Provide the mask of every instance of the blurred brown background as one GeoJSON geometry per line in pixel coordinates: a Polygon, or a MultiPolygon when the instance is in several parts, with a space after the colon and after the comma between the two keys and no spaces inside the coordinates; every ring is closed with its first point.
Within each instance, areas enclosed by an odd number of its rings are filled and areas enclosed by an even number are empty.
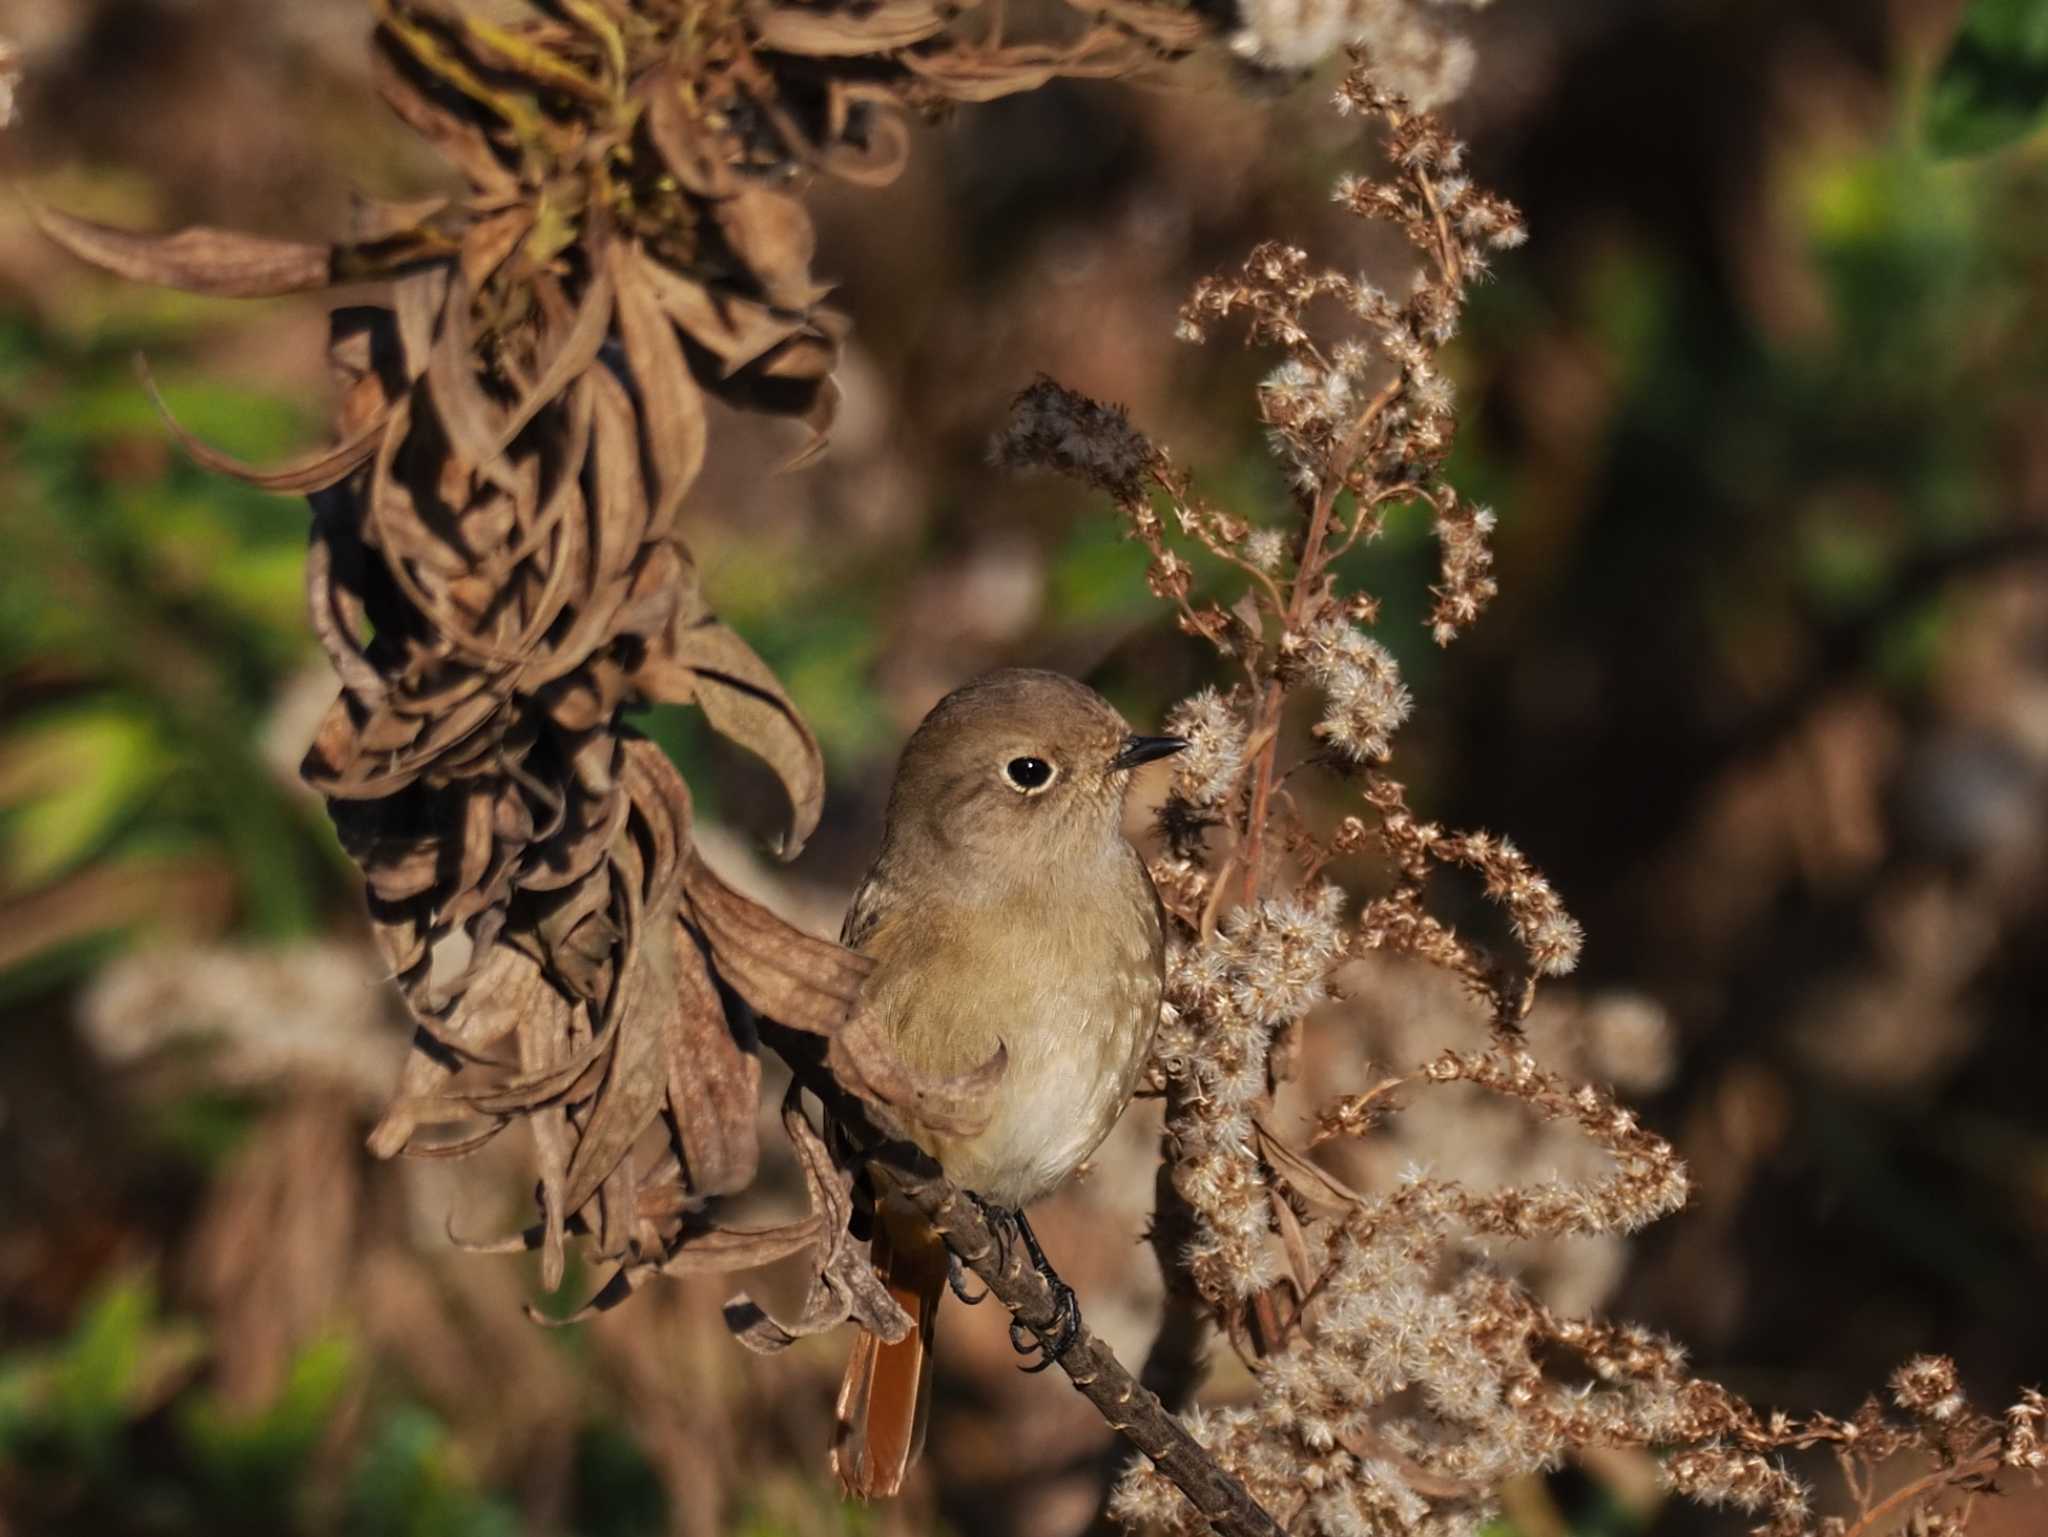
{"type": "MultiPolygon", "coordinates": [[[[1559,1301],[1634,1317],[1687,1339],[1702,1370],[1788,1408],[1847,1411],[1909,1353],[1948,1351],[1984,1403],[2048,1376],[2048,961],[2048,141],[1940,160],[1922,142],[1921,107],[1959,10],[1950,3],[1507,0],[1473,19],[1480,73],[1454,111],[1476,176],[1522,203],[1534,234],[1477,300],[1454,358],[1466,426],[1453,478],[1500,513],[1501,600],[1472,637],[1438,654],[1421,625],[1434,556],[1418,518],[1352,559],[1419,700],[1396,761],[1427,813],[1512,835],[1557,884],[1591,935],[1584,968],[1544,1006],[1534,1038],[1556,1063],[1620,1084],[1692,1163],[1695,1204],[1631,1246],[1503,1256],[1559,1301]]],[[[219,304],[123,287],[62,257],[9,200],[0,218],[0,1399],[0,1532],[702,1533],[1073,1532],[1092,1512],[1105,1432],[1074,1394],[1016,1374],[994,1310],[950,1309],[929,1477],[897,1507],[848,1510],[822,1477],[839,1341],[761,1362],[724,1338],[720,1283],[662,1286],[593,1326],[554,1334],[525,1322],[526,1261],[461,1255],[443,1233],[451,1208],[520,1222],[525,1178],[513,1140],[473,1164],[373,1166],[359,1148],[403,1040],[360,933],[348,868],[290,772],[329,688],[297,613],[303,511],[197,472],[174,454],[128,366],[142,347],[189,425],[248,458],[317,440],[325,398],[321,304],[219,304]]],[[[990,664],[1032,661],[1088,675],[1142,721],[1207,679],[1205,655],[1164,624],[1107,512],[1063,485],[998,477],[983,456],[1009,396],[1039,371],[1120,403],[1239,511],[1256,517],[1281,488],[1249,412],[1257,355],[1172,341],[1173,310],[1192,279],[1273,235],[1347,268],[1395,256],[1329,207],[1327,183],[1362,154],[1318,79],[1288,91],[1201,63],[1142,85],[1068,84],[968,111],[925,133],[897,186],[821,194],[821,266],[856,322],[836,443],[820,468],[764,477],[793,444],[736,418],[688,516],[713,601],[781,673],[825,741],[834,783],[822,833],[787,871],[754,853],[773,787],[678,716],[649,717],[716,823],[715,860],[824,933],[872,848],[895,746],[937,694],[990,664]]],[[[317,239],[346,223],[350,183],[391,198],[440,184],[366,88],[363,7],[326,0],[11,0],[0,21],[22,74],[0,171],[68,210],[144,227],[202,221],[317,239]]],[[[1155,1112],[1144,1106],[1039,1227],[1097,1326],[1132,1359],[1148,1341],[1158,1285],[1141,1234],[1155,1112]]],[[[1420,973],[1361,966],[1315,1073],[1338,1089],[1373,1059],[1406,1066],[1477,1028],[1452,987],[1420,973]]],[[[1519,1536],[1733,1529],[1656,1503],[1627,1459],[1571,1470],[1510,1507],[1519,1536]]],[[[1409,1157],[1470,1177],[1584,1154],[1469,1106],[1405,1120],[1355,1173],[1384,1178],[1409,1157]]],[[[2044,1508],[2016,1499],[1988,1530],[2035,1530],[2044,1508]]]]}

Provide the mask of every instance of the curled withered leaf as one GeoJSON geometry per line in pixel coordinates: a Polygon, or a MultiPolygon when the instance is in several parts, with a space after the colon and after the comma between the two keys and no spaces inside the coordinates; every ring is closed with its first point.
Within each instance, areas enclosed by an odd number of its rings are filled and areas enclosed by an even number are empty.
{"type": "Polygon", "coordinates": [[[803,1171],[820,1232],[812,1285],[797,1319],[786,1322],[774,1319],[742,1292],[727,1302],[726,1321],[742,1344],[760,1353],[775,1353],[805,1337],[828,1331],[850,1320],[890,1342],[905,1338],[913,1324],[907,1313],[895,1302],[868,1259],[865,1245],[854,1242],[848,1226],[852,1210],[852,1175],[836,1163],[824,1141],[803,1111],[800,1092],[794,1085],[785,1097],[781,1119],[803,1171]]]}
{"type": "Polygon", "coordinates": [[[593,275],[569,325],[556,348],[529,387],[505,417],[498,434],[497,447],[501,452],[550,404],[558,400],[596,361],[612,323],[614,294],[610,269],[601,266],[593,275]]]}
{"type": "Polygon", "coordinates": [[[1078,9],[1116,24],[1168,53],[1189,53],[1214,35],[1215,21],[1200,8],[1171,4],[1150,3],[1146,0],[1070,0],[1078,9]]]}
{"type": "Polygon", "coordinates": [[[1071,47],[1023,46],[990,51],[949,50],[926,52],[908,51],[898,56],[901,63],[927,84],[955,101],[984,102],[1039,88],[1056,78],[1120,75],[1133,71],[1143,62],[1129,37],[1109,28],[1097,28],[1071,47]]]}
{"type": "Polygon", "coordinates": [[[536,211],[524,204],[516,204],[479,219],[461,239],[460,270],[470,289],[481,291],[518,246],[532,232],[536,219],[536,211]]]}
{"type": "Polygon", "coordinates": [[[1340,1218],[1358,1210],[1364,1198],[1336,1177],[1296,1152],[1261,1122],[1255,1120],[1254,1129],[1260,1156],[1314,1214],[1340,1218]]]}
{"type": "Polygon", "coordinates": [[[770,669],[737,634],[715,619],[692,584],[681,598],[669,626],[652,647],[634,681],[647,698],[669,702],[697,702],[711,727],[760,758],[776,773],[790,802],[790,818],[781,851],[784,858],[794,858],[816,827],[822,809],[824,790],[823,760],[816,738],[770,669]]]}
{"type": "Polygon", "coordinates": [[[810,264],[815,252],[815,232],[808,211],[793,197],[761,187],[746,187],[712,205],[717,224],[729,247],[760,286],[764,297],[774,307],[802,311],[829,291],[811,278],[810,264]]]}
{"type": "MultiPolygon", "coordinates": [[[[529,1304],[526,1310],[530,1320],[549,1328],[579,1323],[618,1306],[656,1276],[682,1277],[757,1269],[789,1258],[818,1243],[822,1223],[815,1213],[790,1224],[759,1229],[688,1228],[663,1257],[623,1263],[580,1308],[559,1317],[548,1316],[529,1304]]],[[[511,1238],[488,1244],[461,1244],[472,1252],[507,1253],[538,1248],[543,1236],[541,1228],[535,1227],[511,1238]]]]}
{"type": "Polygon", "coordinates": [[[393,1102],[370,1134],[368,1144],[375,1157],[388,1158],[410,1150],[420,1126],[475,1118],[475,1104],[448,1098],[444,1092],[462,1062],[483,1063],[491,1049],[518,1028],[566,1037],[575,1004],[551,981],[540,961],[512,945],[495,946],[473,984],[446,1015],[420,1027],[393,1102]]]}
{"type": "Polygon", "coordinates": [[[202,227],[189,228],[168,236],[138,235],[81,219],[32,202],[31,210],[42,232],[83,260],[131,280],[162,285],[193,293],[225,297],[269,297],[323,288],[330,282],[332,248],[202,227]]]}
{"type": "Polygon", "coordinates": [[[900,175],[910,153],[910,132],[901,106],[887,90],[864,82],[835,82],[828,107],[827,139],[819,154],[819,169],[849,184],[872,187],[887,186],[900,175]]]}
{"type": "Polygon", "coordinates": [[[485,476],[510,490],[508,470],[502,463],[502,445],[510,439],[504,432],[504,414],[477,379],[471,311],[476,296],[460,279],[450,282],[428,359],[423,388],[450,448],[461,457],[463,467],[471,474],[485,476]]]}
{"type": "Polygon", "coordinates": [[[666,1057],[669,1040],[679,1025],[681,1011],[676,986],[676,925],[662,922],[637,933],[627,951],[626,973],[615,991],[615,1016],[605,1028],[611,1042],[606,1069],[584,1120],[565,1177],[564,1207],[571,1212],[580,1211],[618,1167],[660,1113],[668,1093],[666,1057]]]}
{"type": "Polygon", "coordinates": [[[701,471],[707,447],[707,425],[702,395],[689,370],[675,328],[659,302],[650,273],[651,261],[639,250],[620,242],[612,246],[610,267],[617,292],[617,324],[629,368],[638,387],[643,436],[649,449],[657,487],[647,526],[656,534],[668,531],[678,507],[701,471]]]}
{"type": "Polygon", "coordinates": [[[372,77],[376,90],[398,118],[424,138],[481,193],[507,199],[518,189],[519,178],[503,161],[484,132],[472,122],[432,100],[418,82],[418,68],[409,55],[387,34],[379,33],[372,52],[372,77]]]}
{"type": "Polygon", "coordinates": [[[566,1053],[543,1053],[532,1067],[522,1067],[515,1078],[488,1078],[466,1085],[459,1079],[444,1090],[444,1098],[466,1105],[478,1113],[492,1115],[516,1115],[582,1098],[602,1087],[602,1074],[616,1047],[612,1032],[593,1033],[577,1028],[585,1023],[581,1017],[571,1017],[566,1037],[578,1043],[566,1053]]]}
{"type": "Polygon", "coordinates": [[[823,1217],[816,1213],[792,1223],[763,1229],[712,1229],[686,1235],[657,1267],[664,1275],[677,1276],[754,1269],[786,1259],[819,1242],[823,1226],[823,1217]]]}
{"type": "Polygon", "coordinates": [[[731,195],[739,183],[732,158],[718,133],[709,131],[699,115],[684,107],[686,85],[675,70],[664,68],[652,72],[638,91],[645,105],[644,127],[657,155],[682,188],[694,196],[707,199],[731,195]]]}
{"type": "Polygon", "coordinates": [[[444,212],[451,200],[443,195],[396,201],[372,197],[358,191],[350,195],[350,226],[353,238],[360,242],[373,242],[418,229],[444,212]]]}
{"type": "Polygon", "coordinates": [[[766,5],[755,8],[749,20],[762,46],[774,51],[819,57],[850,57],[888,52],[932,38],[944,31],[949,22],[929,0],[882,0],[879,4],[861,8],[805,4],[766,5]]]}
{"type": "Polygon", "coordinates": [[[678,1013],[666,1037],[667,1102],[681,1152],[681,1174],[687,1190],[698,1197],[735,1193],[751,1184],[759,1164],[755,1129],[761,1074],[757,1043],[739,1038],[740,1022],[729,1019],[695,932],[679,922],[675,927],[678,1013]]]}
{"type": "Polygon", "coordinates": [[[747,365],[800,330],[805,323],[800,315],[779,314],[760,301],[711,287],[650,259],[644,261],[644,275],[662,309],[683,332],[717,360],[721,378],[747,365]]]}
{"type": "Polygon", "coordinates": [[[167,428],[196,462],[209,469],[263,489],[283,493],[306,493],[326,489],[342,480],[374,454],[389,417],[376,415],[332,446],[279,465],[261,469],[229,456],[185,429],[170,410],[145,362],[137,361],[143,383],[167,428]]]}
{"type": "Polygon", "coordinates": [[[388,39],[424,73],[444,88],[496,116],[518,144],[538,149],[545,141],[545,120],[532,85],[495,71],[464,49],[461,18],[423,0],[371,0],[380,22],[379,39],[388,39]]]}
{"type": "Polygon", "coordinates": [[[720,976],[757,1014],[811,1034],[828,1035],[842,1027],[857,1005],[860,985],[872,963],[863,956],[800,931],[733,890],[693,853],[684,864],[686,912],[711,949],[720,976]]]}
{"type": "Polygon", "coordinates": [[[760,1084],[759,1048],[740,1020],[731,1020],[711,976],[698,935],[674,916],[686,866],[695,857],[688,847],[689,795],[680,776],[654,743],[632,738],[623,744],[621,781],[639,811],[645,838],[662,850],[649,881],[647,922],[666,931],[642,935],[643,946],[656,965],[667,969],[648,978],[662,1026],[662,1056],[652,1071],[657,1097],[666,1103],[679,1154],[679,1174],[687,1197],[698,1199],[735,1192],[752,1183],[758,1164],[756,1121],[760,1084]]]}
{"type": "Polygon", "coordinates": [[[849,1023],[831,1037],[826,1061],[836,1079],[858,1095],[898,1113],[934,1133],[951,1137],[970,1137],[985,1129],[994,1111],[993,1090],[1007,1067],[1007,1047],[1001,1044],[988,1060],[964,1073],[945,1079],[924,1079],[904,1062],[888,1035],[865,1012],[857,1010],[849,1023]]]}
{"type": "Polygon", "coordinates": [[[722,398],[738,408],[768,412],[801,420],[813,430],[812,446],[803,457],[814,451],[834,420],[839,394],[831,375],[839,353],[836,318],[817,311],[804,327],[725,379],[718,388],[722,398]]]}
{"type": "Polygon", "coordinates": [[[523,32],[496,24],[480,16],[465,13],[457,20],[466,41],[481,63],[525,79],[539,89],[558,92],[598,107],[608,106],[614,97],[607,83],[589,75],[572,62],[546,46],[530,31],[523,32]]]}
{"type": "Polygon", "coordinates": [[[398,350],[399,392],[418,381],[427,370],[453,274],[447,267],[440,265],[409,274],[393,284],[390,316],[398,350]]]}

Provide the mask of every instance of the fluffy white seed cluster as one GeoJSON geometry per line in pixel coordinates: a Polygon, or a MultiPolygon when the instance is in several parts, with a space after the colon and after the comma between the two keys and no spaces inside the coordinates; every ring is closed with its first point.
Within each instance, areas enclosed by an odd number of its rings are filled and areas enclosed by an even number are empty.
{"type": "Polygon", "coordinates": [[[1377,641],[1334,614],[1325,616],[1310,627],[1300,644],[1302,660],[1311,678],[1324,691],[1325,709],[1315,733],[1354,762],[1384,762],[1391,753],[1392,736],[1408,718],[1414,704],[1391,653],[1377,641]]]}
{"type": "Polygon", "coordinates": [[[1907,1361],[1894,1372],[1891,1382],[1894,1398],[1901,1408],[1939,1424],[1949,1423],[1965,1408],[1965,1400],[1954,1361],[1944,1357],[1922,1355],[1907,1361]]]}
{"type": "Polygon", "coordinates": [[[1257,569],[1270,574],[1279,572],[1287,561],[1287,536],[1278,528],[1262,527],[1251,531],[1243,545],[1244,558],[1257,569]]]}
{"type": "Polygon", "coordinates": [[[1460,1193],[1457,1201],[1461,1223],[1475,1235],[1518,1239],[1631,1233],[1682,1208],[1689,1196],[1689,1176],[1669,1143],[1642,1128],[1634,1113],[1591,1084],[1574,1087],[1540,1068],[1528,1052],[1491,1050],[1482,1052],[1445,1051],[1423,1071],[1432,1083],[1466,1082],[1519,1102],[1546,1120],[1571,1122],[1612,1160],[1613,1171],[1602,1179],[1574,1181],[1554,1178],[1482,1192],[1460,1193]]]}
{"type": "Polygon", "coordinates": [[[1373,75],[1383,88],[1425,110],[1458,97],[1469,83],[1475,59],[1471,45],[1434,14],[1444,7],[1410,0],[1247,0],[1241,7],[1241,27],[1231,41],[1235,51],[1258,66],[1288,70],[1308,70],[1349,44],[1363,48],[1373,75]]]}
{"type": "Polygon", "coordinates": [[[1163,1022],[1157,1051],[1169,1074],[1180,1080],[1189,1112],[1180,1128],[1174,1182],[1196,1217],[1187,1258],[1198,1285],[1210,1299],[1238,1301],[1260,1292],[1277,1277],[1277,1259],[1268,1240],[1271,1218],[1268,1186],[1257,1148],[1254,1112],[1269,1090],[1269,1056],[1276,1031],[1300,1018],[1326,996],[1328,974],[1344,953],[1341,890],[1327,884],[1297,897],[1268,899],[1234,912],[1214,940],[1178,950],[1168,959],[1167,996],[1172,1009],[1163,1022]]]}
{"type": "Polygon", "coordinates": [[[1174,791],[1194,806],[1205,809],[1219,804],[1233,791],[1246,765],[1247,728],[1241,716],[1216,689],[1206,688],[1178,704],[1166,719],[1167,732],[1185,739],[1189,746],[1175,758],[1174,791]]]}
{"type": "MultiPolygon", "coordinates": [[[[1678,1348],[1646,1330],[1554,1318],[1515,1283],[1472,1264],[1446,1282],[1442,1268],[1468,1224],[1460,1187],[1417,1175],[1365,1201],[1334,1229],[1316,1225],[1307,1240],[1319,1277],[1295,1341],[1257,1366],[1258,1407],[1203,1416],[1200,1439],[1290,1531],[1329,1537],[1448,1537],[1476,1532],[1492,1513],[1493,1493],[1506,1480],[1552,1468],[1576,1445],[1679,1445],[1699,1434],[1699,1414],[1678,1348]],[[1580,1359],[1588,1379],[1566,1387],[1545,1377],[1542,1356],[1559,1348],[1580,1359]]],[[[1772,1462],[1717,1450],[1683,1467],[1678,1478],[1693,1493],[1725,1487],[1759,1507],[1789,1510],[1804,1491],[1772,1462]]],[[[1131,1475],[1119,1493],[1118,1514],[1192,1534],[1202,1528],[1165,1482],[1149,1471],[1131,1475]]]]}
{"type": "Polygon", "coordinates": [[[1465,504],[1447,487],[1438,504],[1434,524],[1441,552],[1440,579],[1431,590],[1435,601],[1430,618],[1433,640],[1444,646],[1477,619],[1484,606],[1497,594],[1497,584],[1492,574],[1493,558],[1489,540],[1496,523],[1495,513],[1485,507],[1465,504]]]}
{"type": "Polygon", "coordinates": [[[1584,931],[1565,909],[1554,888],[1509,839],[1480,833],[1462,839],[1463,860],[1481,873],[1488,897],[1506,910],[1512,929],[1539,974],[1564,977],[1576,968],[1584,943],[1584,931]]]}
{"type": "Polygon", "coordinates": [[[2037,1473],[2048,1466],[2048,1419],[2048,1401],[2037,1389],[2025,1389],[2016,1403],[2005,1411],[2000,1459],[2008,1466],[2028,1469],[2037,1473]]]}
{"type": "Polygon", "coordinates": [[[1292,471],[1294,484],[1312,495],[1321,485],[1332,447],[1355,417],[1365,396],[1361,391],[1361,374],[1370,364],[1369,353],[1355,356],[1356,370],[1335,364],[1326,368],[1303,358],[1293,358],[1275,368],[1259,385],[1261,416],[1271,426],[1266,439],[1271,453],[1292,471]]]}

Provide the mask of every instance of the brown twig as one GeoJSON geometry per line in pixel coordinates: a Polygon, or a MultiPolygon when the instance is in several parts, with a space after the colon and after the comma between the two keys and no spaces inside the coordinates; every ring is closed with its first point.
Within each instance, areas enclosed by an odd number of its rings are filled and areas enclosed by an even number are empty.
{"type": "MultiPolygon", "coordinates": [[[[1075,1386],[1102,1414],[1106,1423],[1158,1468],[1224,1537],[1281,1537],[1282,1528],[1233,1475],[1221,1467],[1153,1393],[1131,1375],[1106,1345],[1081,1324],[1058,1363],[1075,1386]]],[[[921,1176],[891,1165],[899,1188],[1015,1318],[1044,1340],[1055,1327],[1057,1313],[1054,1293],[1017,1244],[1001,1245],[980,1210],[934,1168],[921,1176]]]]}
{"type": "MultiPolygon", "coordinates": [[[[960,1260],[975,1272],[991,1294],[1043,1343],[1058,1325],[1058,1307],[1053,1291],[1019,1244],[1002,1244],[980,1208],[949,1181],[935,1163],[907,1143],[891,1139],[866,1104],[846,1093],[824,1068],[824,1041],[763,1020],[760,1037],[786,1059],[795,1075],[874,1162],[886,1163],[894,1190],[920,1210],[960,1260]]],[[[1110,1428],[1155,1465],[1224,1537],[1284,1537],[1282,1527],[1192,1436],[1155,1393],[1134,1378],[1107,1346],[1081,1323],[1058,1361],[1076,1388],[1097,1408],[1110,1428]]]]}

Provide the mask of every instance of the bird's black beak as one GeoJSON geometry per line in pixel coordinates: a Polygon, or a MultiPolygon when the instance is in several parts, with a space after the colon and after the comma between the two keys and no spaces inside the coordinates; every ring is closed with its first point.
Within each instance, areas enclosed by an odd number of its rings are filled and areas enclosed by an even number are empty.
{"type": "Polygon", "coordinates": [[[1112,770],[1127,770],[1180,752],[1189,745],[1186,739],[1174,736],[1151,736],[1134,735],[1127,737],[1121,749],[1112,761],[1112,770]]]}

